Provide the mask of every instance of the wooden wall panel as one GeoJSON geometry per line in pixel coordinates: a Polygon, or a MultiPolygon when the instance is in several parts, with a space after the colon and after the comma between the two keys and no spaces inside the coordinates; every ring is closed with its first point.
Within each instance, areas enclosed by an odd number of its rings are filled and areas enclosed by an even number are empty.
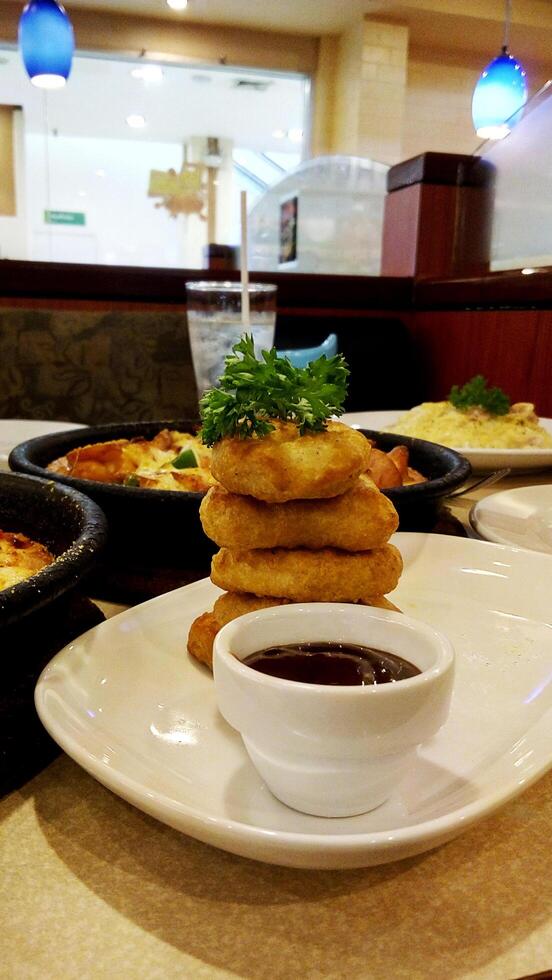
{"type": "MultiPolygon", "coordinates": [[[[136,58],[145,49],[150,57],[199,64],[224,64],[314,74],[317,65],[318,41],[315,28],[311,35],[208,23],[195,23],[187,17],[175,19],[172,15],[158,17],[148,16],[138,10],[132,14],[115,10],[95,10],[69,6],[69,11],[79,51],[108,52],[136,58]]],[[[9,0],[0,0],[0,35],[3,40],[16,45],[21,5],[9,0]]]]}
{"type": "Polygon", "coordinates": [[[13,119],[14,107],[0,104],[0,216],[16,216],[16,210],[14,150],[13,119]]]}
{"type": "Polygon", "coordinates": [[[513,401],[532,401],[540,415],[552,417],[552,311],[523,310],[515,311],[444,311],[416,312],[410,323],[424,372],[423,385],[429,400],[444,399],[454,383],[461,384],[477,373],[485,375],[490,382],[503,388],[513,401]]]}

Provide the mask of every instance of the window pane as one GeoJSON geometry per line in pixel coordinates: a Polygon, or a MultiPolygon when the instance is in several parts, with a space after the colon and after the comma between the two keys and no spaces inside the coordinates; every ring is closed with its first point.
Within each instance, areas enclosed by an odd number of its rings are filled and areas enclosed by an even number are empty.
{"type": "Polygon", "coordinates": [[[305,110],[308,79],[300,75],[158,63],[155,70],[143,60],[108,59],[97,55],[77,55],[65,89],[46,93],[31,86],[16,50],[3,49],[0,60],[0,105],[21,106],[15,128],[17,214],[13,217],[0,216],[0,255],[4,258],[168,267],[203,267],[203,248],[208,242],[239,244],[238,204],[240,188],[247,189],[249,205],[302,157],[306,125],[305,110]]]}

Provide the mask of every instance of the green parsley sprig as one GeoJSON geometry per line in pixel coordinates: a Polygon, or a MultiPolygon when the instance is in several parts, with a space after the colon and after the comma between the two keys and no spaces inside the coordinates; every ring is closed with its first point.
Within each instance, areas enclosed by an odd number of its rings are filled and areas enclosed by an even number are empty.
{"type": "Polygon", "coordinates": [[[472,407],[477,406],[482,408],[492,415],[504,415],[508,413],[510,406],[510,401],[507,395],[498,387],[488,387],[487,382],[483,375],[476,375],[461,387],[454,385],[451,389],[448,399],[457,410],[465,411],[472,407]]]}
{"type": "Polygon", "coordinates": [[[219,386],[208,390],[200,400],[200,411],[202,422],[201,434],[203,443],[210,446],[226,436],[242,438],[265,435],[275,428],[270,419],[290,420],[297,424],[301,433],[323,431],[329,416],[342,414],[349,370],[342,354],[328,359],[323,355],[304,368],[295,368],[288,358],[279,356],[274,348],[262,352],[260,360],[256,357],[252,335],[245,335],[232,348],[233,354],[226,356],[224,372],[219,380],[219,386]]]}

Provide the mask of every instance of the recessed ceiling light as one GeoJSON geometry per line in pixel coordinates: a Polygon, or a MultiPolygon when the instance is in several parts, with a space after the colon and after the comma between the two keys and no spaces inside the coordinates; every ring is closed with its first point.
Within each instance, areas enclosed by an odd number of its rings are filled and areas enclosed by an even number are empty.
{"type": "Polygon", "coordinates": [[[132,114],[126,117],[126,122],[129,127],[134,128],[143,128],[146,124],[146,120],[142,115],[136,114],[132,114]]]}
{"type": "Polygon", "coordinates": [[[159,65],[151,64],[143,64],[132,69],[130,73],[132,77],[142,80],[145,82],[160,83],[163,77],[163,70],[159,65]]]}
{"type": "Polygon", "coordinates": [[[277,129],[272,132],[272,137],[276,139],[284,139],[286,134],[284,130],[280,129],[277,129]]]}
{"type": "Polygon", "coordinates": [[[288,131],[288,139],[294,143],[298,143],[302,142],[303,136],[303,130],[299,128],[293,128],[288,131]]]}
{"type": "Polygon", "coordinates": [[[181,11],[186,9],[188,5],[188,0],[166,0],[167,4],[170,8],[174,10],[181,11]]]}

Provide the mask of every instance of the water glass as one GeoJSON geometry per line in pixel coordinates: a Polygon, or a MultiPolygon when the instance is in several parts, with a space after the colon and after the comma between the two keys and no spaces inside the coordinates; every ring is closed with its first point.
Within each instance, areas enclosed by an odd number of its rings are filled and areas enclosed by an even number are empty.
{"type": "Polygon", "coordinates": [[[244,327],[242,317],[242,287],[240,282],[197,281],[186,283],[188,328],[197,388],[200,396],[207,389],[217,385],[220,376],[223,372],[225,357],[231,353],[233,346],[245,332],[253,335],[255,349],[257,357],[262,350],[269,350],[274,344],[276,286],[271,284],[250,283],[248,287],[250,315],[249,327],[244,327]]]}

